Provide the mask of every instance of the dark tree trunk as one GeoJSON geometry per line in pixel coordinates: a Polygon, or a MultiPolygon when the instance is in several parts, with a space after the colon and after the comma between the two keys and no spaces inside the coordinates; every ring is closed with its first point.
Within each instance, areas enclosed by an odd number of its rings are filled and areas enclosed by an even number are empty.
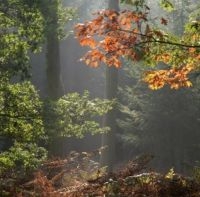
{"type": "Polygon", "coordinates": [[[63,95],[64,90],[63,89],[61,81],[61,71],[60,56],[60,52],[58,36],[57,32],[58,26],[58,19],[57,15],[58,9],[57,1],[53,0],[49,0],[48,10],[48,14],[47,16],[49,20],[49,26],[47,32],[47,50],[46,54],[47,62],[47,74],[48,92],[48,96],[53,99],[56,99],[63,95]]]}
{"type": "MultiPolygon", "coordinates": [[[[60,51],[60,45],[58,37],[58,1],[56,0],[47,0],[47,2],[46,9],[44,9],[44,13],[47,21],[46,40],[47,38],[46,49],[46,56],[47,68],[46,72],[47,78],[47,93],[49,98],[55,100],[61,97],[64,93],[64,89],[62,83],[61,76],[61,72],[60,51]]],[[[64,140],[66,139],[62,138],[55,138],[51,144],[49,146],[49,154],[58,156],[56,155],[62,156],[63,152],[64,140]]]]}

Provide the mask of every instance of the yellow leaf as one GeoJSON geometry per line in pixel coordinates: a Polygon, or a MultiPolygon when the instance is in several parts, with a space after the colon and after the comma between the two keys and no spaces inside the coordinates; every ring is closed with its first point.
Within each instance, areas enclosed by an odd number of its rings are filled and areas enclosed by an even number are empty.
{"type": "Polygon", "coordinates": [[[185,84],[186,86],[187,87],[192,87],[192,82],[188,81],[187,80],[185,84]]]}
{"type": "Polygon", "coordinates": [[[90,59],[86,59],[85,62],[88,66],[90,63],[90,59]]]}

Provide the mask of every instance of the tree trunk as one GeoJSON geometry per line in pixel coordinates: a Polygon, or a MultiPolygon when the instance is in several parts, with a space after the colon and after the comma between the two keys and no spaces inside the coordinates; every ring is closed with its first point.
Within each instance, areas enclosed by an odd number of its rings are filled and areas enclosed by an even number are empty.
{"type": "Polygon", "coordinates": [[[60,52],[58,36],[57,32],[58,24],[58,19],[57,15],[58,9],[57,1],[53,0],[49,0],[48,10],[48,14],[47,16],[49,20],[49,26],[47,32],[47,50],[46,54],[47,64],[47,76],[48,96],[53,99],[56,99],[63,95],[64,90],[63,89],[61,81],[61,71],[60,56],[60,52]]]}
{"type": "MultiPolygon", "coordinates": [[[[114,109],[106,115],[103,122],[104,126],[107,126],[111,128],[111,132],[110,130],[107,134],[103,134],[102,139],[102,146],[106,146],[107,148],[103,151],[100,163],[101,163],[101,166],[107,166],[108,168],[108,172],[111,172],[116,159],[115,160],[116,154],[115,148],[116,146],[115,142],[116,124],[116,109],[114,109]]],[[[117,68],[113,67],[108,67],[107,65],[106,70],[106,99],[114,99],[117,97],[118,77],[118,72],[117,68]]],[[[109,0],[108,4],[108,8],[110,9],[119,10],[119,1],[117,0],[109,0]]]]}
{"type": "MultiPolygon", "coordinates": [[[[58,31],[57,33],[58,27],[58,1],[56,0],[47,0],[47,2],[46,9],[44,9],[44,13],[48,24],[46,32],[47,43],[46,46],[46,56],[47,68],[46,72],[47,78],[47,93],[49,98],[55,100],[61,97],[64,93],[64,89],[62,85],[61,74],[60,52],[60,45],[58,37],[58,31]]],[[[51,144],[49,146],[49,151],[50,155],[56,155],[62,156],[63,152],[64,140],[66,139],[62,138],[55,138],[51,144]]]]}

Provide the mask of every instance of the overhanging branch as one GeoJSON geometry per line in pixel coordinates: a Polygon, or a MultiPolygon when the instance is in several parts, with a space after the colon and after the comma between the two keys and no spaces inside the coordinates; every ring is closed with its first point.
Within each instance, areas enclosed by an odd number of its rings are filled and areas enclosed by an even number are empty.
{"type": "Polygon", "coordinates": [[[184,44],[185,43],[172,42],[167,40],[165,41],[163,40],[159,40],[151,36],[140,33],[134,32],[129,30],[119,29],[119,31],[120,31],[136,35],[143,37],[149,38],[150,40],[143,41],[135,44],[138,45],[149,43],[158,43],[162,44],[171,45],[182,47],[191,48],[200,48],[200,45],[184,44]]]}
{"type": "Polygon", "coordinates": [[[200,45],[191,45],[179,43],[167,41],[159,40],[154,39],[156,40],[150,40],[139,42],[135,45],[140,45],[150,43],[158,43],[163,44],[176,46],[188,48],[200,48],[200,45]]]}

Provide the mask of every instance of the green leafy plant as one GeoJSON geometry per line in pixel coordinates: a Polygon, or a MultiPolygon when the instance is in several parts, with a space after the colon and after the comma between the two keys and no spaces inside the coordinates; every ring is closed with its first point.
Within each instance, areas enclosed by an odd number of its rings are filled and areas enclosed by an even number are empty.
{"type": "Polygon", "coordinates": [[[93,134],[106,132],[110,129],[107,127],[101,127],[100,123],[95,119],[101,116],[108,112],[108,111],[112,109],[113,102],[105,99],[98,99],[100,98],[90,99],[89,96],[89,92],[85,91],[82,96],[78,93],[71,93],[66,95],[62,97],[56,101],[50,101],[45,103],[44,116],[44,121],[47,132],[54,136],[66,137],[70,137],[74,136],[79,138],[83,138],[86,133],[90,133],[93,134]]]}
{"type": "Polygon", "coordinates": [[[0,159],[2,171],[6,169],[6,166],[9,170],[12,167],[21,167],[25,169],[29,169],[37,167],[46,157],[46,151],[44,148],[44,142],[42,147],[38,145],[40,144],[48,139],[52,141],[58,137],[69,137],[73,136],[81,138],[87,133],[95,134],[105,132],[110,129],[107,127],[102,127],[96,118],[103,115],[112,109],[113,100],[111,101],[95,98],[97,99],[90,99],[88,91],[81,95],[75,92],[62,97],[56,101],[42,102],[33,85],[29,82],[25,82],[20,84],[7,84],[1,85],[0,94],[0,106],[1,110],[0,117],[0,135],[4,141],[10,141],[10,145],[7,145],[6,151],[3,151],[0,155],[0,159]]]}
{"type": "Polygon", "coordinates": [[[0,117],[0,135],[6,146],[4,151],[0,153],[0,173],[7,169],[14,168],[23,168],[24,171],[38,167],[38,164],[46,158],[46,150],[38,145],[39,143],[46,138],[43,124],[41,116],[42,103],[33,85],[29,82],[23,82],[25,83],[9,84],[1,84],[0,93],[0,106],[1,110],[0,117]]]}

